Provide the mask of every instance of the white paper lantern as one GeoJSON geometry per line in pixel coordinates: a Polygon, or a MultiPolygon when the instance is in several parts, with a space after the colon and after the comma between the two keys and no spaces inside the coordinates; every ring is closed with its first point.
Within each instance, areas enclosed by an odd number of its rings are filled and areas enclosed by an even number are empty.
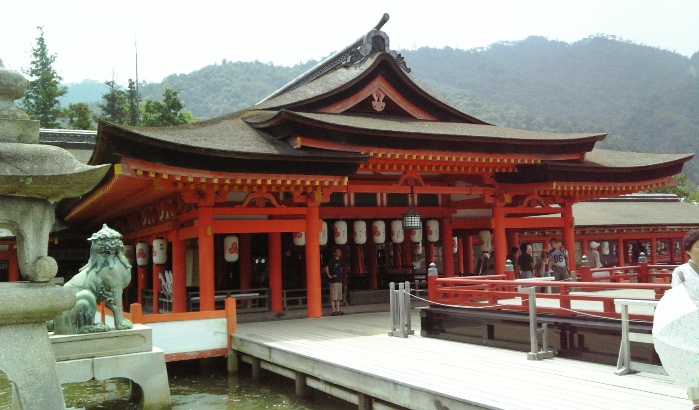
{"type": "Polygon", "coordinates": [[[421,242],[422,238],[422,229],[411,229],[410,232],[410,236],[411,242],[416,243],[421,242]]]}
{"type": "Polygon", "coordinates": [[[453,242],[453,252],[454,254],[458,253],[458,238],[456,237],[454,237],[452,238],[453,242]]]}
{"type": "Polygon", "coordinates": [[[374,243],[381,244],[385,243],[386,237],[386,228],[384,220],[376,220],[372,222],[372,235],[374,243]]]}
{"type": "Polygon", "coordinates": [[[354,240],[355,244],[362,245],[366,243],[367,239],[366,226],[366,222],[362,220],[358,220],[353,222],[353,230],[354,240]]]}
{"type": "Polygon", "coordinates": [[[149,248],[147,243],[143,242],[139,242],[136,246],[136,260],[138,266],[147,266],[149,262],[149,248]]]}
{"type": "Polygon", "coordinates": [[[327,222],[323,221],[322,222],[322,228],[319,234],[319,244],[320,246],[324,246],[327,244],[328,240],[328,226],[327,222]]]}
{"type": "Polygon", "coordinates": [[[403,242],[404,240],[404,232],[402,226],[402,220],[393,220],[391,223],[391,241],[398,244],[403,242]]]}
{"type": "Polygon", "coordinates": [[[343,245],[347,243],[347,223],[344,221],[336,221],[333,226],[335,243],[338,245],[343,245]]]}
{"type": "Polygon", "coordinates": [[[433,243],[438,241],[439,239],[439,223],[437,220],[431,219],[426,222],[427,230],[427,238],[429,242],[433,243]]]}
{"type": "Polygon", "coordinates": [[[163,238],[158,238],[153,241],[153,263],[159,265],[165,264],[167,261],[167,243],[163,238]]]}
{"type": "Polygon", "coordinates": [[[422,253],[422,243],[420,242],[415,242],[411,245],[413,246],[413,251],[415,255],[421,255],[422,253]]]}
{"type": "Polygon", "coordinates": [[[602,241],[601,244],[601,251],[602,255],[609,255],[610,251],[609,241],[602,241]]]}
{"type": "Polygon", "coordinates": [[[305,244],[305,232],[294,232],[293,235],[293,244],[297,246],[304,246],[305,244]]]}
{"type": "Polygon", "coordinates": [[[124,245],[124,255],[129,263],[132,265],[134,264],[135,253],[135,249],[133,245],[124,245]]]}
{"type": "Polygon", "coordinates": [[[236,262],[239,258],[239,238],[236,236],[226,236],[224,239],[224,258],[226,262],[236,262]]]}
{"type": "Polygon", "coordinates": [[[490,252],[492,248],[492,235],[489,230],[483,230],[479,232],[480,240],[480,248],[482,252],[490,252]]]}

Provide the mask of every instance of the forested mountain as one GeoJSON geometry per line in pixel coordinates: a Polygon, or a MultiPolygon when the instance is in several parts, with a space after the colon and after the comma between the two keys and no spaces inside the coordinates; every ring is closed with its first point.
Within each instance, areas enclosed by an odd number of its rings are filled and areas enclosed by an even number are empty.
{"type": "MultiPolygon", "coordinates": [[[[497,125],[536,130],[563,131],[603,131],[610,135],[598,147],[649,152],[699,152],[699,52],[690,59],[669,51],[631,43],[605,36],[594,36],[571,44],[535,36],[516,43],[496,43],[486,48],[470,50],[422,48],[415,50],[401,51],[415,79],[463,111],[497,125]]],[[[172,75],[165,78],[161,84],[141,84],[142,99],[158,99],[165,88],[176,89],[187,110],[200,119],[212,118],[249,107],[314,65],[315,60],[291,68],[256,62],[223,62],[186,74],[172,75]]],[[[699,184],[699,158],[686,167],[692,181],[699,184]]],[[[74,84],[65,99],[70,102],[86,101],[84,89],[80,99],[73,101],[74,84]]]]}

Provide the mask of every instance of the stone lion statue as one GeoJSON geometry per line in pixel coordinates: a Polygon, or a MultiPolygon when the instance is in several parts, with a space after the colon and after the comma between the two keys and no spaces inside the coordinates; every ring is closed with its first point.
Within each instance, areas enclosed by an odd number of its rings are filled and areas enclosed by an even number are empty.
{"type": "Polygon", "coordinates": [[[105,323],[95,322],[96,305],[106,300],[106,305],[113,313],[116,330],[129,329],[133,327],[132,322],[124,318],[121,307],[123,290],[131,281],[131,265],[125,257],[121,234],[104,224],[101,230],[87,239],[91,241],[90,258],[86,265],[81,268],[78,274],[65,284],[64,288],[75,290],[77,301],[74,307],[63,312],[53,320],[53,330],[55,334],[75,334],[101,332],[108,331],[109,327],[105,323]]]}

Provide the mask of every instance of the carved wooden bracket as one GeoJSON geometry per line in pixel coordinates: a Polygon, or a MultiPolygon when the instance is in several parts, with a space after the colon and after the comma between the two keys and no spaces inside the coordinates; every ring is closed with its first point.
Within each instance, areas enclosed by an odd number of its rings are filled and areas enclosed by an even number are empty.
{"type": "Polygon", "coordinates": [[[410,186],[426,186],[426,184],[420,175],[414,172],[405,172],[400,178],[396,184],[393,185],[398,186],[403,186],[401,185],[410,186]]]}
{"type": "Polygon", "coordinates": [[[243,203],[234,207],[238,208],[242,208],[250,206],[252,204],[260,208],[265,207],[269,205],[276,208],[285,207],[284,205],[280,205],[277,201],[271,194],[263,192],[250,192],[246,197],[243,203]]]}

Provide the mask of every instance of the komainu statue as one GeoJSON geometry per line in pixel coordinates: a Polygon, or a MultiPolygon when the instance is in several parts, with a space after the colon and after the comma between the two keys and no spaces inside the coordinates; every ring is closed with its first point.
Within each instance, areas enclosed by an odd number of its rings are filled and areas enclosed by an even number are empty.
{"type": "Polygon", "coordinates": [[[96,305],[104,301],[113,314],[116,330],[128,329],[132,328],[132,322],[124,318],[121,307],[123,290],[131,281],[131,265],[125,257],[121,234],[104,224],[101,230],[90,237],[91,244],[89,261],[80,270],[78,274],[65,284],[64,288],[75,290],[77,301],[74,307],[62,313],[53,320],[53,330],[55,334],[71,334],[90,333],[108,331],[109,327],[105,324],[100,322],[95,323],[96,305]]]}

